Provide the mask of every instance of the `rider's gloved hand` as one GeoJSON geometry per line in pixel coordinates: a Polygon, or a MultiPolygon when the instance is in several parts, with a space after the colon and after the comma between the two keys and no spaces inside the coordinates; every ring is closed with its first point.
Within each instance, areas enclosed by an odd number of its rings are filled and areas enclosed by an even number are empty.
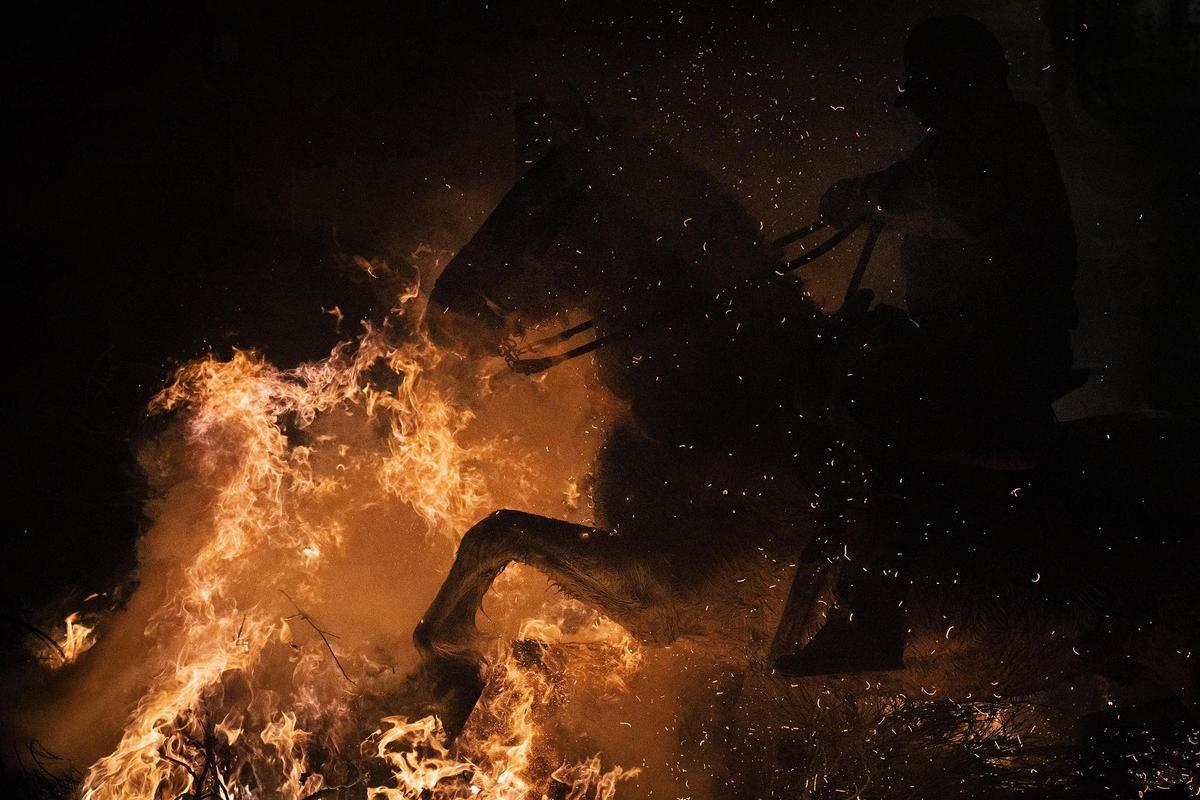
{"type": "Polygon", "coordinates": [[[836,318],[841,322],[853,325],[860,324],[865,320],[875,298],[874,292],[868,289],[860,289],[845,300],[843,307],[836,313],[836,318]]]}
{"type": "Polygon", "coordinates": [[[866,180],[862,178],[850,178],[836,182],[825,192],[820,201],[819,212],[821,220],[837,228],[845,228],[863,221],[873,215],[875,207],[868,197],[866,180]]]}

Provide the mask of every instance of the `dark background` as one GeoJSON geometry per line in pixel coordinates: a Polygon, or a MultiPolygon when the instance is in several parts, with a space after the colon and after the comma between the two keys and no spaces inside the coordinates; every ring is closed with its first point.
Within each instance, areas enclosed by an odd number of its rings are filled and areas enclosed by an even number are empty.
{"type": "MultiPolygon", "coordinates": [[[[351,321],[378,312],[371,297],[340,265],[348,252],[430,261],[460,246],[509,185],[516,171],[513,107],[538,92],[578,91],[599,113],[671,142],[715,173],[776,234],[808,221],[821,191],[834,179],[887,165],[920,138],[915,121],[890,108],[905,30],[930,13],[966,12],[984,19],[1007,46],[1016,94],[1039,104],[1058,149],[1081,236],[1077,361],[1093,370],[1092,383],[1059,405],[1063,418],[1147,407],[1200,412],[1198,299],[1200,12],[1190,0],[956,2],[855,0],[851,2],[700,4],[534,2],[376,3],[120,3],[50,6],[6,21],[3,36],[7,153],[5,205],[8,465],[2,588],[5,645],[29,623],[71,610],[85,593],[108,590],[132,569],[141,521],[135,442],[154,425],[143,408],[177,363],[203,353],[253,345],[282,366],[321,356],[338,338],[326,309],[338,304],[351,321]]],[[[868,284],[894,295],[893,247],[886,241],[868,284]]],[[[834,295],[847,278],[844,262],[817,267],[813,290],[834,295]]]]}

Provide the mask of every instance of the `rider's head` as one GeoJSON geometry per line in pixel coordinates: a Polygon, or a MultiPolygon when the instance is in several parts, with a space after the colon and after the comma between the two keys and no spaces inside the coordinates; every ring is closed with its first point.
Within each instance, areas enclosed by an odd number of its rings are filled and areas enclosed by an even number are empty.
{"type": "Polygon", "coordinates": [[[957,15],[930,18],[916,26],[909,35],[904,52],[905,78],[895,105],[908,108],[926,124],[935,127],[949,124],[980,107],[1002,102],[1009,97],[1007,80],[1008,67],[1001,44],[982,22],[969,17],[957,15]]]}

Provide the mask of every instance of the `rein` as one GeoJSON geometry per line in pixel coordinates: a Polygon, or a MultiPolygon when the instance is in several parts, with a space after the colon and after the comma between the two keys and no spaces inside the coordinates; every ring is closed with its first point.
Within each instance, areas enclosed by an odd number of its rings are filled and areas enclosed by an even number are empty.
{"type": "MultiPolygon", "coordinates": [[[[553,344],[569,341],[578,335],[594,328],[597,320],[591,319],[519,347],[503,346],[502,354],[510,368],[519,373],[528,375],[537,374],[563,362],[577,358],[609,345],[619,342],[682,316],[677,312],[663,314],[624,327],[562,352],[542,357],[521,357],[526,354],[538,352],[553,344]]],[[[852,235],[862,223],[839,230],[801,255],[786,262],[782,269],[773,269],[768,273],[746,279],[717,293],[717,295],[747,287],[772,276],[782,276],[815,261],[832,250],[852,235]]],[[[858,292],[883,225],[879,223],[871,223],[842,305],[858,292]]],[[[771,245],[776,248],[782,248],[801,240],[826,227],[828,223],[819,220],[777,239],[771,245]]]]}

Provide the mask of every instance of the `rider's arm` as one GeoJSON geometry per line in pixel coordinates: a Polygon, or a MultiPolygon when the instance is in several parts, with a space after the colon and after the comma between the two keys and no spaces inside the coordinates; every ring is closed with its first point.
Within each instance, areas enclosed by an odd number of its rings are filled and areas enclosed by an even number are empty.
{"type": "Polygon", "coordinates": [[[877,221],[904,233],[933,238],[969,238],[961,222],[962,215],[950,206],[939,182],[937,150],[942,145],[931,135],[914,149],[910,156],[883,170],[859,177],[842,180],[832,186],[821,199],[820,212],[822,219],[839,228],[870,220],[877,221]]]}
{"type": "Polygon", "coordinates": [[[931,238],[969,238],[955,209],[947,203],[943,192],[939,190],[936,153],[937,141],[931,137],[921,143],[910,156],[884,170],[866,175],[860,179],[859,190],[866,208],[866,218],[879,220],[891,228],[910,234],[931,238]]]}

